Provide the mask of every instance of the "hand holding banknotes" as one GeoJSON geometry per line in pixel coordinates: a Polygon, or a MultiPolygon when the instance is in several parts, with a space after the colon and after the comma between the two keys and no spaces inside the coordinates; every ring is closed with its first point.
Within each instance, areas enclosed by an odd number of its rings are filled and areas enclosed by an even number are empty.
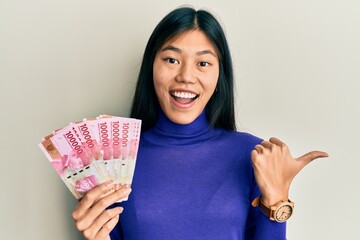
{"type": "Polygon", "coordinates": [[[79,231],[83,233],[84,237],[89,240],[102,239],[110,239],[109,234],[119,221],[119,215],[123,212],[123,207],[108,208],[115,203],[127,200],[131,191],[130,187],[134,173],[140,136],[141,120],[105,115],[101,115],[96,118],[87,118],[80,122],[73,122],[61,129],[55,131],[49,135],[43,138],[39,146],[53,167],[70,191],[80,202],[72,213],[73,218],[79,231]]]}
{"type": "Polygon", "coordinates": [[[125,185],[118,185],[114,184],[114,181],[110,180],[98,186],[87,192],[80,202],[74,210],[72,216],[76,224],[77,229],[81,232],[87,240],[104,239],[110,239],[109,234],[119,221],[119,215],[123,212],[123,207],[118,207],[107,209],[108,207],[122,199],[127,198],[131,190],[129,186],[125,185]]]}
{"type": "Polygon", "coordinates": [[[312,151],[298,158],[293,158],[287,145],[275,137],[269,139],[269,141],[264,141],[260,144],[255,146],[255,148],[252,152],[251,155],[254,168],[254,174],[262,195],[262,200],[266,205],[271,206],[278,202],[280,200],[288,200],[288,194],[291,182],[298,173],[310,162],[318,158],[328,157],[327,153],[319,151],[312,151]]]}

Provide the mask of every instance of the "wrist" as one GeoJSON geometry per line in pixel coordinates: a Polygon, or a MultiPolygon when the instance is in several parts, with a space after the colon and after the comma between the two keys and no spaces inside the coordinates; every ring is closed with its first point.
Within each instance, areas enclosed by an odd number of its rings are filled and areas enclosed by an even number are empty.
{"type": "Polygon", "coordinates": [[[284,222],[286,221],[292,216],[294,207],[294,203],[289,200],[283,201],[281,201],[281,200],[274,205],[270,206],[268,206],[263,202],[261,196],[260,199],[258,197],[258,205],[262,211],[270,220],[278,222],[284,222]]]}
{"type": "Polygon", "coordinates": [[[262,202],[266,205],[268,206],[272,206],[279,202],[280,201],[287,201],[289,199],[288,194],[274,194],[270,195],[262,195],[261,198],[262,202]]]}

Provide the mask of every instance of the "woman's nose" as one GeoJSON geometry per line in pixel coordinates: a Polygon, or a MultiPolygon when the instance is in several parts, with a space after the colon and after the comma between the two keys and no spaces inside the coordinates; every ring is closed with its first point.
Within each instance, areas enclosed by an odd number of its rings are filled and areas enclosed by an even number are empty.
{"type": "Polygon", "coordinates": [[[180,68],[175,80],[178,82],[187,83],[194,83],[196,82],[195,69],[191,64],[188,64],[184,63],[180,68]]]}

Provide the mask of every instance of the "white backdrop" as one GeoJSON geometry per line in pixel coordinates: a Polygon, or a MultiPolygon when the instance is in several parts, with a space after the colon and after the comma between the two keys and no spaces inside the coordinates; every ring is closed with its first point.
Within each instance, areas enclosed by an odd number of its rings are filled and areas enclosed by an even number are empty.
{"type": "Polygon", "coordinates": [[[0,0],[0,66],[1,162],[0,239],[48,239],[57,240],[82,238],[76,232],[70,213],[77,203],[58,177],[37,146],[40,139],[54,129],[65,126],[68,122],[104,113],[127,116],[137,74],[146,42],[154,27],[163,16],[177,6],[188,4],[210,10],[218,15],[225,28],[233,56],[236,75],[237,96],[236,101],[239,130],[250,132],[264,138],[276,136],[287,142],[295,156],[316,149],[328,151],[330,158],[318,160],[305,168],[293,182],[290,197],[296,204],[295,216],[288,222],[288,240],[318,239],[358,239],[360,209],[358,203],[360,178],[358,172],[360,165],[358,141],[360,116],[359,106],[360,100],[360,60],[360,2],[355,0],[275,1],[260,0],[246,1],[176,1],[154,0],[150,1],[80,0],[0,0]]]}

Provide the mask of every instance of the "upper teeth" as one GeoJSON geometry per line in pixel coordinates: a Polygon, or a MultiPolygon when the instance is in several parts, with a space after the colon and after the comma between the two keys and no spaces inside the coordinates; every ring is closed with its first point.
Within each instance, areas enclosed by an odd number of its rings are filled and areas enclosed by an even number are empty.
{"type": "Polygon", "coordinates": [[[198,95],[192,93],[186,92],[174,92],[174,96],[176,97],[183,98],[194,98],[198,95]]]}

